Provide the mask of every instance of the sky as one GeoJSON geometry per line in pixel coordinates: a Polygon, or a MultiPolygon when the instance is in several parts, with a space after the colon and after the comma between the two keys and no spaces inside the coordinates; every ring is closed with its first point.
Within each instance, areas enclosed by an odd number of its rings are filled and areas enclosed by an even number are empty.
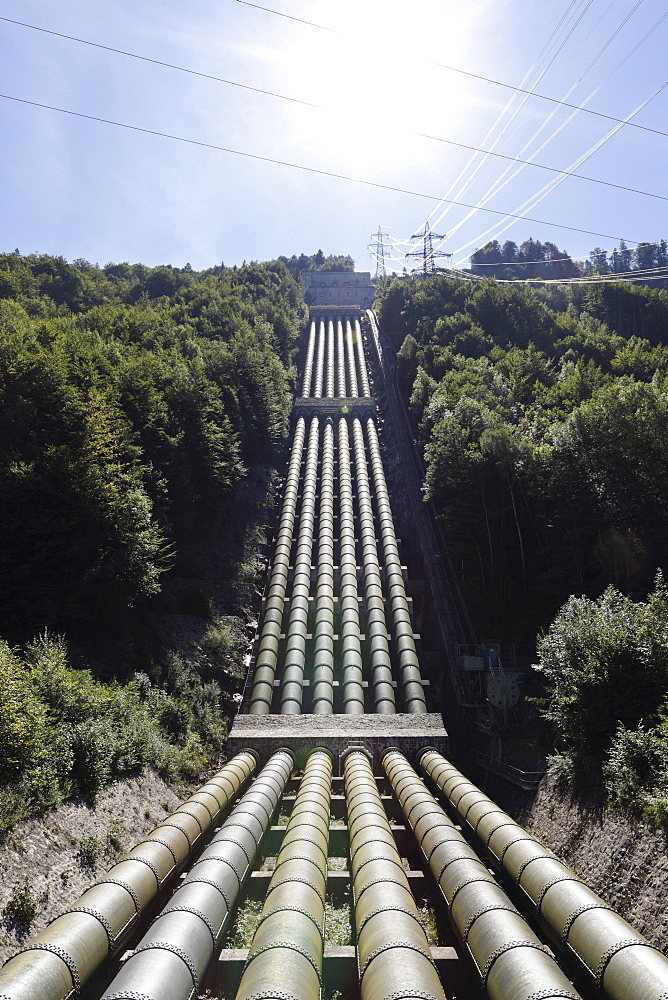
{"type": "Polygon", "coordinates": [[[412,268],[420,259],[403,257],[422,244],[411,237],[428,223],[451,264],[467,267],[470,251],[490,240],[549,240],[581,260],[593,249],[668,238],[668,133],[668,115],[665,55],[668,46],[668,9],[664,0],[336,0],[259,0],[257,5],[234,0],[63,0],[0,0],[0,35],[0,251],[44,252],[101,264],[124,261],[200,268],[303,253],[351,254],[359,270],[377,270],[367,248],[380,226],[392,246],[392,269],[412,268]],[[644,194],[525,166],[475,154],[452,143],[479,147],[567,172],[588,153],[575,172],[644,194]],[[46,33],[35,26],[226,80],[221,82],[46,33]],[[596,116],[544,100],[545,96],[598,112],[596,116]],[[635,128],[600,116],[625,119],[634,113],[635,128]],[[522,95],[491,80],[530,91],[522,95]],[[107,119],[133,129],[78,116],[107,119]]]}

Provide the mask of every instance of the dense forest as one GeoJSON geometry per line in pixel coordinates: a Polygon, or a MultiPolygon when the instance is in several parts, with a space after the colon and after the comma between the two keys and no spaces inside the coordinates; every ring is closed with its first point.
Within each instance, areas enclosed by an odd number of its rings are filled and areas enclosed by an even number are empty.
{"type": "Polygon", "coordinates": [[[535,659],[537,635],[544,710],[559,736],[563,771],[608,774],[610,795],[621,802],[634,785],[668,809],[668,702],[668,600],[663,582],[654,577],[668,566],[668,292],[639,285],[510,286],[490,280],[475,283],[432,277],[381,281],[377,306],[381,324],[398,349],[398,377],[426,464],[425,493],[434,501],[478,636],[514,644],[518,655],[535,659]]]}
{"type": "MultiPolygon", "coordinates": [[[[594,248],[584,261],[573,261],[568,253],[549,241],[541,242],[530,238],[518,246],[514,241],[505,241],[502,245],[495,239],[471,254],[471,273],[481,276],[507,280],[524,279],[559,280],[581,277],[606,276],[612,274],[629,274],[640,282],[647,281],[648,273],[655,269],[668,267],[668,243],[665,239],[657,243],[641,242],[633,249],[626,246],[624,240],[610,253],[598,247],[594,248]]],[[[652,276],[652,284],[656,287],[668,288],[668,277],[652,276]]]]}
{"type": "MultiPolygon", "coordinates": [[[[235,526],[235,503],[251,469],[270,466],[285,432],[297,339],[306,317],[302,286],[282,261],[206,270],[121,264],[102,267],[45,255],[22,256],[17,252],[0,256],[0,521],[3,526],[0,569],[0,770],[5,822],[77,790],[93,796],[98,786],[117,774],[148,762],[170,777],[196,773],[219,753],[227,732],[220,708],[220,673],[214,668],[206,674],[176,656],[161,657],[149,623],[154,612],[164,610],[164,582],[173,574],[198,577],[194,549],[235,526]]],[[[211,624],[219,660],[238,646],[234,620],[211,624]]],[[[181,596],[176,611],[211,614],[207,594],[197,588],[181,596]]]]}

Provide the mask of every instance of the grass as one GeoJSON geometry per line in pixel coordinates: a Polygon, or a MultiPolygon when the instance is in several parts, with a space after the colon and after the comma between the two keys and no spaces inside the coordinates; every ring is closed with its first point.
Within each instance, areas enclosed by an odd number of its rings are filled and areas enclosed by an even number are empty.
{"type": "Polygon", "coordinates": [[[426,905],[418,908],[418,914],[423,928],[430,946],[437,946],[439,938],[435,911],[426,905]]]}
{"type": "Polygon", "coordinates": [[[328,857],[328,870],[333,871],[348,871],[348,857],[328,857]]]}
{"type": "Polygon", "coordinates": [[[349,905],[336,906],[328,901],[325,905],[325,944],[329,946],[343,946],[352,944],[352,930],[350,909],[349,905]]]}
{"type": "Polygon", "coordinates": [[[227,936],[226,947],[238,949],[250,948],[254,934],[260,919],[263,903],[258,900],[245,900],[239,907],[233,925],[227,936]]]}

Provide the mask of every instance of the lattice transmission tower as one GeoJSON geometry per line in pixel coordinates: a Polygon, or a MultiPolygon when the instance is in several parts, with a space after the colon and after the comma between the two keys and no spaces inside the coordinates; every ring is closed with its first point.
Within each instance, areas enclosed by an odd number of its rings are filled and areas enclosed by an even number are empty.
{"type": "Polygon", "coordinates": [[[404,257],[417,257],[422,259],[422,273],[425,275],[436,272],[435,260],[438,258],[449,258],[453,255],[434,247],[434,241],[446,239],[444,235],[437,234],[425,223],[423,230],[413,235],[410,239],[419,239],[423,242],[420,249],[406,253],[404,257]]]}
{"type": "Polygon", "coordinates": [[[369,244],[368,248],[376,258],[376,277],[386,274],[388,269],[385,262],[386,257],[390,256],[389,248],[386,243],[387,235],[383,233],[382,229],[380,225],[377,234],[372,234],[372,238],[375,238],[375,242],[369,244]]]}

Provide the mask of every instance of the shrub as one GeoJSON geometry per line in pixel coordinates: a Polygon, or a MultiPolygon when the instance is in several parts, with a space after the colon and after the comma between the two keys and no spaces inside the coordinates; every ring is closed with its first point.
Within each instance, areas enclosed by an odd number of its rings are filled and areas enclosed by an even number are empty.
{"type": "Polygon", "coordinates": [[[40,894],[36,893],[32,883],[29,878],[25,877],[14,885],[9,899],[4,908],[5,916],[15,922],[25,930],[29,929],[41,909],[48,900],[48,889],[40,894]]]}

